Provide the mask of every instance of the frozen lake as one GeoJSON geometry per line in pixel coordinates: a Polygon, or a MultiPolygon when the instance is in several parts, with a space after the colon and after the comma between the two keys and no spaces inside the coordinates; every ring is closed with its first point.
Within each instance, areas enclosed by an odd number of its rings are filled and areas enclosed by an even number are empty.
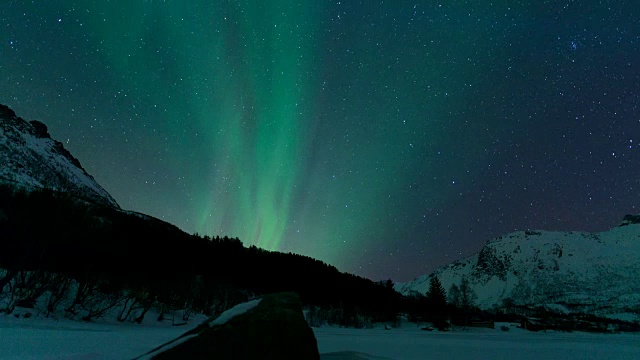
{"type": "MultiPolygon", "coordinates": [[[[471,331],[456,331],[444,333],[422,331],[408,324],[403,328],[390,330],[372,329],[314,328],[315,333],[323,360],[385,359],[403,360],[435,358],[440,359],[625,359],[640,358],[640,336],[635,334],[535,333],[514,328],[507,332],[499,330],[475,329],[471,331]]],[[[147,325],[90,323],[63,320],[57,321],[42,319],[15,319],[0,315],[0,359],[96,360],[101,359],[130,359],[174,338],[196,325],[196,320],[187,326],[173,327],[169,324],[159,325],[154,320],[147,325]]]]}
{"type": "Polygon", "coordinates": [[[107,359],[112,360],[129,359],[143,354],[159,345],[175,338],[194,327],[201,321],[194,321],[185,326],[173,326],[169,323],[162,324],[155,321],[149,321],[146,325],[111,323],[90,323],[74,321],[63,319],[59,321],[48,319],[15,319],[2,315],[0,319],[0,359],[5,360],[23,359],[28,360],[42,359],[51,360],[100,360],[107,359]]]}

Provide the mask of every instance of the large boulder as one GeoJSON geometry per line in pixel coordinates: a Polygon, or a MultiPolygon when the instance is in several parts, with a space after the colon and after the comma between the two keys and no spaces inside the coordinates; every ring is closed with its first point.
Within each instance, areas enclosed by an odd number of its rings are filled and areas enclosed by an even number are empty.
{"type": "Polygon", "coordinates": [[[189,339],[151,357],[155,360],[195,359],[320,359],[316,340],[312,330],[304,318],[298,295],[294,293],[281,293],[266,296],[254,307],[225,321],[213,321],[202,325],[185,335],[189,339]]]}

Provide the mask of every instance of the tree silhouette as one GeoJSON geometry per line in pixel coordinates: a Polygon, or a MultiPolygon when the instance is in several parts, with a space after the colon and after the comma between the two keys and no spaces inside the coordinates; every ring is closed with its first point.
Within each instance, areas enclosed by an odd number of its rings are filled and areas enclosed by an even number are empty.
{"type": "Polygon", "coordinates": [[[119,320],[142,319],[151,307],[206,313],[217,313],[249,298],[275,292],[293,291],[299,294],[304,305],[312,305],[327,309],[342,308],[350,312],[349,321],[363,323],[362,318],[377,321],[390,321],[396,318],[403,297],[394,290],[392,280],[379,283],[351,274],[341,272],[333,266],[306,256],[268,251],[254,247],[246,248],[238,238],[191,235],[170,224],[155,218],[89,202],[71,195],[51,190],[19,191],[14,187],[0,184],[0,270],[0,297],[16,280],[16,276],[24,271],[39,271],[45,281],[35,282],[37,292],[24,298],[31,302],[43,292],[55,294],[50,300],[50,314],[61,304],[65,304],[66,315],[75,318],[93,318],[101,316],[114,306],[124,307],[118,313],[119,320]]]}
{"type": "Polygon", "coordinates": [[[462,309],[466,312],[470,311],[475,305],[475,301],[477,300],[477,296],[470,285],[469,281],[468,281],[467,277],[463,276],[461,280],[460,287],[459,286],[460,294],[460,305],[462,309]]]}
{"type": "Polygon", "coordinates": [[[428,312],[427,312],[429,320],[438,328],[443,330],[446,326],[446,308],[447,302],[445,290],[437,276],[432,276],[430,280],[429,288],[426,294],[426,300],[428,308],[428,312]]]}
{"type": "Polygon", "coordinates": [[[470,312],[475,306],[475,301],[477,300],[477,296],[471,286],[467,277],[463,276],[459,286],[454,284],[453,283],[449,291],[449,302],[462,316],[464,325],[468,325],[468,320],[470,312]]]}
{"type": "Polygon", "coordinates": [[[431,306],[439,308],[443,308],[446,304],[447,300],[445,290],[437,276],[433,276],[430,280],[429,288],[426,294],[427,300],[431,306]]]}

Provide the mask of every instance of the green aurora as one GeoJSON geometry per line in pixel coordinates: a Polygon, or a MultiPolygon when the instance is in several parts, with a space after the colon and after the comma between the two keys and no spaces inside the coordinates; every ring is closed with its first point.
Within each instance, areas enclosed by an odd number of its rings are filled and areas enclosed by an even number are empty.
{"type": "MultiPolygon", "coordinates": [[[[449,50],[447,44],[457,36],[441,29],[438,41],[443,50],[420,50],[409,59],[410,64],[398,63],[399,59],[379,51],[380,44],[357,42],[358,32],[346,33],[349,24],[338,25],[334,31],[344,32],[345,40],[337,40],[322,30],[339,12],[332,14],[314,1],[302,2],[292,8],[289,1],[269,2],[224,2],[220,4],[138,3],[125,9],[105,3],[96,3],[88,25],[93,26],[117,76],[127,80],[134,98],[145,98],[149,105],[163,104],[161,113],[153,123],[170,142],[172,168],[183,168],[182,174],[194,174],[187,180],[194,198],[188,218],[198,221],[189,227],[200,233],[237,236],[247,243],[268,249],[310,253],[325,259],[352,258],[351,249],[387,239],[374,235],[385,233],[385,221],[404,201],[393,190],[411,176],[410,164],[421,151],[432,150],[452,137],[440,122],[452,121],[441,115],[446,109],[447,99],[420,99],[422,87],[450,86],[444,74],[457,72],[460,78],[474,77],[462,67],[444,68],[438,61],[438,52],[465,51],[457,46],[449,50]],[[332,62],[334,51],[350,56],[365,55],[356,69],[332,62]],[[421,120],[416,104],[426,112],[421,120]],[[399,79],[408,68],[412,71],[399,79]]],[[[383,36],[391,28],[369,28],[391,47],[394,39],[383,36]]],[[[445,193],[432,195],[427,203],[446,201],[445,193]]],[[[432,158],[422,161],[434,167],[432,158]]]]}
{"type": "Polygon", "coordinates": [[[611,201],[634,187],[607,180],[603,192],[589,175],[611,164],[622,179],[632,163],[611,163],[611,155],[635,151],[633,127],[628,95],[638,72],[628,66],[640,51],[632,29],[623,25],[633,23],[633,3],[613,7],[587,2],[570,6],[456,1],[445,3],[398,1],[177,1],[67,1],[13,2],[0,3],[0,23],[4,28],[0,69],[8,86],[0,87],[0,98],[18,112],[46,122],[55,138],[68,139],[65,144],[122,206],[169,221],[191,233],[238,237],[247,245],[312,256],[347,271],[370,277],[405,280],[475,251],[489,238],[520,228],[572,229],[607,224],[621,217],[620,208],[631,209],[638,194],[618,197],[623,205],[611,201]]]}

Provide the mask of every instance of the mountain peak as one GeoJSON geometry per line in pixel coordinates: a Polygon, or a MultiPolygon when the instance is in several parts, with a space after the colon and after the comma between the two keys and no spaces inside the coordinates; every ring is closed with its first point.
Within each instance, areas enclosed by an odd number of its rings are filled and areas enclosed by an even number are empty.
{"type": "Polygon", "coordinates": [[[14,111],[6,105],[0,104],[0,118],[7,119],[13,119],[17,118],[17,117],[14,111]]]}
{"type": "Polygon", "coordinates": [[[37,120],[32,120],[28,122],[33,126],[34,130],[34,134],[39,138],[51,138],[50,134],[48,133],[48,129],[46,125],[43,123],[37,120]]]}
{"type": "Polygon", "coordinates": [[[62,143],[51,138],[46,125],[42,122],[37,120],[27,121],[17,116],[13,110],[7,106],[0,103],[0,182],[10,183],[30,190],[45,188],[68,193],[102,205],[119,208],[117,203],[106,190],[99,185],[91,175],[87,173],[78,160],[64,147],[62,143]]]}
{"type": "Polygon", "coordinates": [[[640,259],[637,255],[640,250],[640,226],[625,226],[640,223],[640,215],[626,215],[621,226],[600,233],[551,231],[522,231],[509,234],[488,241],[478,253],[439,268],[433,274],[422,276],[410,282],[396,286],[397,290],[405,294],[425,294],[429,284],[428,278],[435,274],[446,289],[466,278],[478,296],[478,305],[483,308],[500,307],[506,299],[517,305],[533,308],[541,306],[549,309],[568,313],[581,312],[615,318],[627,315],[640,320],[640,313],[628,310],[640,299],[640,259]]]}

